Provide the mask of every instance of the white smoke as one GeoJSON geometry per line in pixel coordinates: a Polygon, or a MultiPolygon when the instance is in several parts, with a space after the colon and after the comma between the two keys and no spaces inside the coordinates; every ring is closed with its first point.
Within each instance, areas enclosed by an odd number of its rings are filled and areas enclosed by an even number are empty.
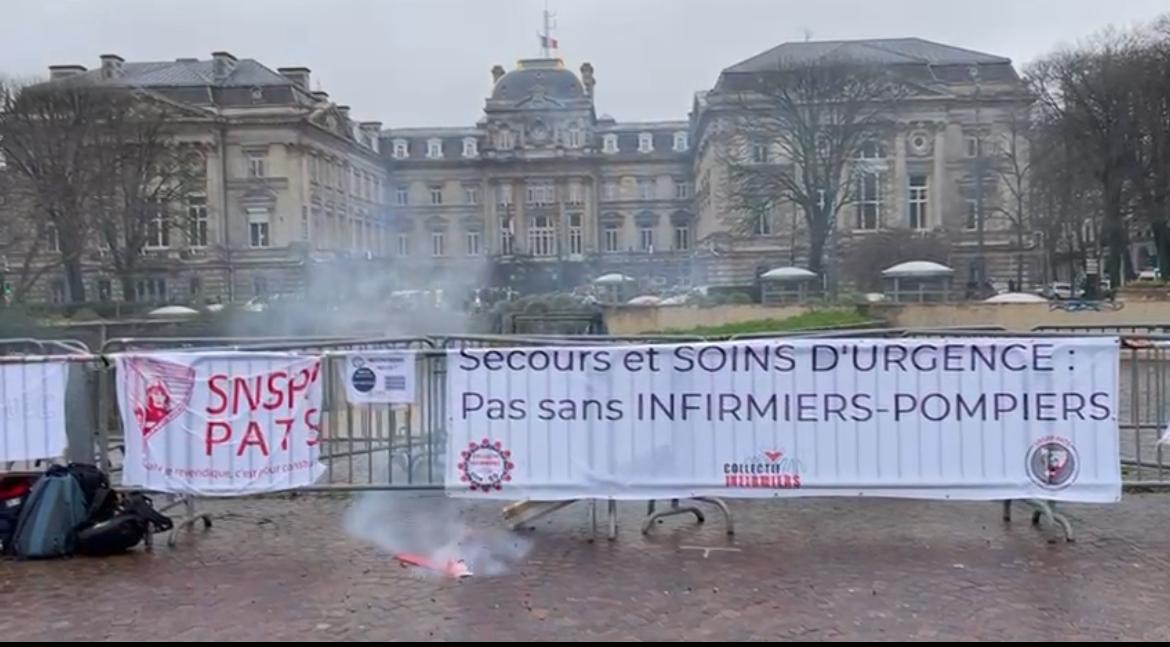
{"type": "MultiPolygon", "coordinates": [[[[477,512],[491,512],[483,509],[483,504],[475,504],[438,495],[423,495],[388,492],[364,492],[356,497],[345,516],[345,530],[351,537],[379,548],[389,557],[400,555],[419,556],[441,569],[461,560],[474,576],[496,576],[505,574],[528,554],[533,544],[529,539],[490,522],[477,512]]],[[[440,572],[418,569],[419,574],[440,576],[440,572]]]]}
{"type": "MultiPolygon", "coordinates": [[[[450,272],[445,279],[429,274],[426,286],[399,285],[387,271],[350,273],[322,267],[310,280],[309,298],[281,300],[272,304],[265,325],[268,335],[291,335],[409,337],[474,333],[477,320],[466,308],[470,291],[490,284],[487,263],[475,271],[450,272]]],[[[368,491],[355,495],[345,515],[344,526],[349,537],[375,547],[385,554],[388,562],[398,555],[417,556],[441,568],[461,560],[475,576],[502,575],[528,554],[532,542],[500,526],[500,506],[449,499],[439,494],[404,491],[368,491]]],[[[443,478],[442,447],[429,448],[422,438],[413,437],[414,455],[402,454],[401,446],[395,450],[396,457],[387,462],[386,449],[375,450],[368,473],[360,474],[351,469],[368,463],[365,455],[354,456],[353,465],[344,459],[334,464],[356,482],[402,484],[443,478]]],[[[422,568],[411,570],[423,576],[442,576],[439,572],[422,568]]],[[[434,393],[419,384],[418,398],[434,393]]],[[[351,408],[345,415],[354,415],[356,410],[351,408]]],[[[434,415],[446,419],[440,410],[434,415]]]]}

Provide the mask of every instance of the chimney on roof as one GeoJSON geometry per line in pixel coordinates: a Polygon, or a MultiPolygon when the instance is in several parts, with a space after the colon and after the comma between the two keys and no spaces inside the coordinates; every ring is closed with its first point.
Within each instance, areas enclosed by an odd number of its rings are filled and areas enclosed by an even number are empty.
{"type": "Polygon", "coordinates": [[[109,79],[122,77],[124,60],[121,56],[114,54],[105,54],[100,56],[102,79],[109,79]]]}
{"type": "Polygon", "coordinates": [[[197,63],[199,59],[195,58],[176,58],[175,61],[179,63],[197,63]]]}
{"type": "Polygon", "coordinates": [[[382,122],[374,121],[360,122],[360,129],[365,135],[371,149],[375,152],[379,152],[380,148],[379,145],[382,126],[382,122]]]}
{"type": "Polygon", "coordinates": [[[50,79],[52,81],[63,79],[86,72],[87,68],[81,65],[54,65],[49,67],[50,79]]]}
{"type": "Polygon", "coordinates": [[[213,64],[213,76],[217,81],[226,79],[233,71],[238,61],[235,56],[225,51],[212,52],[213,64]]]}
{"type": "Polygon", "coordinates": [[[306,67],[281,67],[276,71],[303,91],[310,92],[310,78],[311,70],[306,67]]]}
{"type": "Polygon", "coordinates": [[[311,93],[313,97],[317,102],[322,103],[327,103],[329,99],[329,95],[327,92],[318,90],[311,93]]]}
{"type": "Polygon", "coordinates": [[[338,105],[337,109],[341,116],[348,121],[350,117],[350,107],[346,105],[338,105]]]}

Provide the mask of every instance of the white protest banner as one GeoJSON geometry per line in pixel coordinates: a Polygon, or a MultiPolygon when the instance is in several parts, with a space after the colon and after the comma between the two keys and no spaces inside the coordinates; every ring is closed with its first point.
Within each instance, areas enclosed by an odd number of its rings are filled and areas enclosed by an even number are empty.
{"type": "Polygon", "coordinates": [[[1118,339],[1015,339],[991,337],[974,339],[757,340],[740,342],[651,346],[451,350],[448,355],[448,451],[445,481],[449,495],[544,500],[586,498],[655,499],[695,497],[862,496],[984,500],[1033,498],[1064,501],[1113,502],[1121,498],[1118,434],[1118,339]]]}
{"type": "Polygon", "coordinates": [[[354,351],[343,354],[342,361],[338,363],[338,378],[345,385],[348,402],[355,404],[387,403],[392,404],[412,404],[415,399],[415,356],[413,352],[397,350],[377,350],[373,351],[354,351]]]}
{"type": "Polygon", "coordinates": [[[0,406],[2,410],[0,441],[0,463],[52,459],[63,455],[67,446],[65,419],[65,395],[68,366],[65,362],[53,361],[7,363],[0,365],[0,406]]]}
{"type": "Polygon", "coordinates": [[[314,483],[326,469],[319,461],[319,439],[322,399],[320,358],[281,353],[242,352],[124,354],[116,356],[118,401],[126,443],[123,484],[157,491],[181,494],[227,496],[290,489],[314,483]]]}

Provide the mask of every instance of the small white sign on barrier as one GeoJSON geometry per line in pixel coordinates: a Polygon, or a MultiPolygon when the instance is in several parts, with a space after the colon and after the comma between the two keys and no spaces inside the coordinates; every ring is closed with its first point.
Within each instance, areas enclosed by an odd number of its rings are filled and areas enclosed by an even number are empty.
{"type": "Polygon", "coordinates": [[[116,356],[118,401],[126,444],[123,478],[124,485],[177,494],[227,496],[284,490],[313,484],[326,470],[319,460],[319,439],[322,399],[321,358],[281,353],[245,352],[124,354],[116,356]]]}
{"type": "Polygon", "coordinates": [[[67,447],[65,412],[65,394],[68,363],[53,361],[36,361],[0,364],[0,404],[2,408],[0,442],[0,463],[32,461],[62,457],[67,447]]]}
{"type": "Polygon", "coordinates": [[[735,497],[859,496],[981,500],[1026,499],[1097,502],[1117,502],[1121,492],[1118,438],[1118,339],[1022,338],[926,339],[755,340],[741,342],[647,346],[451,350],[448,356],[448,445],[446,485],[449,495],[544,500],[585,498],[658,499],[704,496],[735,497]]]}
{"type": "Polygon", "coordinates": [[[338,377],[345,386],[348,402],[355,404],[410,404],[415,402],[415,381],[416,374],[415,355],[412,351],[390,350],[356,351],[345,353],[338,363],[338,377]]]}

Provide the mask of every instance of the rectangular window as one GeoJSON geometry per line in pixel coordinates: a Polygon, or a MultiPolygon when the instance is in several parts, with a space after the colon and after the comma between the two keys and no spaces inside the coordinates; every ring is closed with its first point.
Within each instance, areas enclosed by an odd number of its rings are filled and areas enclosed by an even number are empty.
{"type": "Polygon", "coordinates": [[[639,198],[645,200],[654,199],[654,180],[650,179],[638,179],[637,182],[639,198]]]}
{"type": "Polygon", "coordinates": [[[967,157],[973,158],[979,156],[982,147],[980,138],[972,135],[973,136],[966,136],[964,140],[964,150],[967,157]]]}
{"type": "Polygon", "coordinates": [[[206,197],[189,197],[187,201],[188,223],[188,245],[192,247],[204,247],[208,245],[208,213],[206,197]]]}
{"type": "Polygon", "coordinates": [[[475,205],[479,204],[479,187],[474,185],[464,185],[464,191],[465,203],[469,205],[475,205]]]}
{"type": "Polygon", "coordinates": [[[579,205],[584,203],[584,187],[580,182],[574,181],[569,183],[568,188],[568,203],[572,205],[579,205]]]}
{"type": "Polygon", "coordinates": [[[310,177],[313,182],[317,182],[319,179],[319,159],[315,154],[310,156],[309,160],[310,172],[310,177]]]}
{"type": "Polygon", "coordinates": [[[618,182],[611,180],[606,180],[603,185],[603,199],[608,200],[615,200],[619,199],[620,189],[618,182]]]}
{"type": "Polygon", "coordinates": [[[137,280],[135,285],[136,291],[136,300],[143,302],[152,302],[165,301],[167,292],[165,280],[161,278],[148,278],[137,280]]]}
{"type": "Polygon", "coordinates": [[[431,236],[432,248],[431,252],[433,257],[441,257],[445,256],[445,232],[441,231],[432,231],[431,236]]]}
{"type": "Polygon", "coordinates": [[[759,164],[767,163],[769,160],[769,146],[765,143],[758,142],[752,144],[751,155],[752,162],[759,164]]]}
{"type": "Polygon", "coordinates": [[[618,142],[617,135],[613,134],[607,134],[603,136],[603,153],[614,153],[618,152],[618,142]]]}
{"type": "Polygon", "coordinates": [[[427,145],[427,157],[434,159],[443,157],[442,145],[442,141],[438,139],[429,139],[427,145]]]}
{"type": "Polygon", "coordinates": [[[555,226],[551,218],[547,216],[534,216],[529,219],[528,240],[529,252],[534,256],[547,257],[556,255],[555,234],[555,226]]]}
{"type": "Polygon", "coordinates": [[[675,180],[675,199],[690,199],[693,193],[693,187],[690,182],[681,180],[675,180]]]}
{"type": "Polygon", "coordinates": [[[757,235],[772,235],[774,232],[774,220],[772,211],[770,208],[758,216],[756,231],[757,235]]]}
{"type": "Polygon", "coordinates": [[[527,203],[534,205],[548,205],[555,203],[555,188],[553,184],[549,183],[529,183],[527,186],[527,203]]]}
{"type": "Polygon", "coordinates": [[[478,155],[477,146],[477,139],[470,137],[463,139],[463,157],[475,157],[478,155]]]}
{"type": "Polygon", "coordinates": [[[153,213],[147,222],[145,247],[158,249],[170,247],[170,219],[165,206],[161,205],[153,205],[153,213]]]}
{"type": "Polygon", "coordinates": [[[248,209],[247,211],[249,226],[249,238],[250,246],[254,248],[262,248],[271,246],[270,235],[269,209],[248,209]]]}
{"type": "Polygon", "coordinates": [[[512,255],[514,250],[514,233],[512,229],[512,220],[510,216],[505,216],[500,218],[500,251],[501,255],[512,255]]]}
{"type": "Polygon", "coordinates": [[[573,128],[568,131],[567,142],[567,146],[570,148],[580,148],[583,144],[583,132],[579,129],[573,128]]]}
{"type": "Polygon", "coordinates": [[[569,253],[578,255],[583,253],[583,243],[582,216],[579,214],[571,214],[569,217],[569,228],[568,232],[569,246],[569,253]]]}
{"type": "Polygon", "coordinates": [[[248,169],[248,178],[263,178],[267,177],[267,154],[263,153],[249,153],[247,157],[248,169]]]}
{"type": "Polygon", "coordinates": [[[409,234],[403,233],[399,233],[397,236],[397,255],[399,256],[406,257],[410,255],[410,238],[409,234]]]}
{"type": "Polygon", "coordinates": [[[430,199],[432,205],[443,205],[443,197],[442,186],[430,186],[430,199]]]}
{"type": "Polygon", "coordinates": [[[857,217],[856,230],[877,230],[880,226],[881,197],[880,192],[880,175],[876,173],[867,173],[860,176],[858,180],[858,188],[857,217]]]}
{"type": "Polygon", "coordinates": [[[643,153],[653,152],[653,136],[649,133],[640,133],[638,137],[638,151],[643,153]]]}
{"type": "Polygon", "coordinates": [[[603,248],[606,253],[615,253],[620,251],[620,226],[616,223],[606,223],[603,233],[603,248]]]}
{"type": "Polygon", "coordinates": [[[407,158],[409,154],[409,148],[407,140],[396,139],[393,143],[393,157],[398,159],[407,158]]]}
{"type": "Polygon", "coordinates": [[[928,188],[926,175],[911,175],[909,179],[909,228],[914,229],[928,229],[928,188]]]}
{"type": "Polygon", "coordinates": [[[639,226],[639,250],[643,252],[650,253],[654,252],[654,231],[653,227],[647,226],[639,226]]]}
{"type": "Polygon", "coordinates": [[[497,188],[497,201],[498,205],[504,206],[512,204],[512,184],[500,184],[497,188]]]}
{"type": "Polygon", "coordinates": [[[978,204],[975,198],[968,198],[965,202],[965,228],[969,230],[976,230],[978,227],[978,204]]]}
{"type": "Polygon", "coordinates": [[[398,187],[396,190],[396,204],[399,206],[406,206],[409,201],[409,191],[407,187],[398,187]]]}
{"type": "Polygon", "coordinates": [[[61,304],[66,302],[66,290],[64,281],[60,280],[54,280],[51,284],[51,301],[56,304],[61,304]]]}
{"type": "Polygon", "coordinates": [[[112,282],[108,279],[100,279],[97,281],[98,297],[99,301],[104,302],[108,302],[112,300],[112,282]]]}
{"type": "Polygon", "coordinates": [[[674,230],[674,245],[673,249],[677,251],[686,251],[690,249],[690,227],[684,225],[682,226],[676,226],[674,230]]]}
{"type": "Polygon", "coordinates": [[[481,253],[481,234],[478,230],[466,231],[465,238],[466,252],[468,256],[479,256],[481,253]]]}

